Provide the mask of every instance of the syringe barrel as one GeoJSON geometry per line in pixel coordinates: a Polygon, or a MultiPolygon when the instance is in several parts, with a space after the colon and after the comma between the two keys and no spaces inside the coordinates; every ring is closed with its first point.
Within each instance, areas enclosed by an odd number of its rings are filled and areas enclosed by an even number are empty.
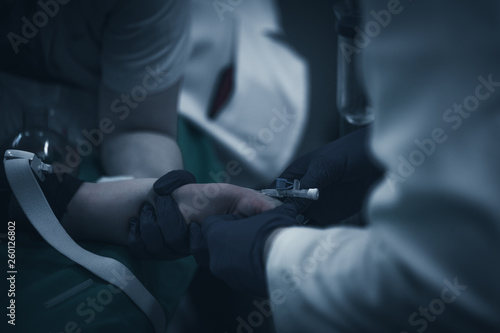
{"type": "Polygon", "coordinates": [[[314,188],[312,189],[292,190],[284,190],[279,192],[284,192],[283,195],[284,196],[302,198],[306,198],[312,200],[317,200],[319,197],[319,193],[318,189],[314,188]]]}

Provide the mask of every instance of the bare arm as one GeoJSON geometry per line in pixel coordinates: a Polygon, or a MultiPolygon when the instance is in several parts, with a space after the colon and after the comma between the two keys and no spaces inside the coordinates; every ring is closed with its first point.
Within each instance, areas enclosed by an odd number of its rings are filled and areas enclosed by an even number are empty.
{"type": "Polygon", "coordinates": [[[117,93],[103,86],[100,92],[100,119],[107,118],[114,120],[116,128],[104,139],[101,152],[101,158],[104,169],[110,175],[131,175],[136,178],[159,177],[172,170],[183,168],[182,157],[180,150],[176,142],[177,126],[177,106],[180,81],[161,92],[148,95],[144,98],[135,99],[133,94],[125,94],[117,93]]]}
{"type": "MultiPolygon", "coordinates": [[[[136,216],[145,200],[154,203],[154,194],[152,187],[156,179],[148,178],[102,183],[84,183],[75,194],[68,206],[67,213],[63,219],[62,224],[70,235],[77,240],[87,240],[98,241],[123,245],[127,245],[129,222],[130,218],[136,216]]],[[[227,184],[191,184],[180,187],[172,194],[179,206],[187,223],[194,222],[201,222],[209,215],[229,214],[254,215],[266,210],[271,209],[282,203],[278,200],[272,199],[253,190],[227,184]],[[218,188],[218,194],[210,198],[206,205],[200,209],[195,203],[200,193],[206,193],[218,188]],[[198,209],[194,214],[186,214],[184,208],[195,205],[198,209]]]]}
{"type": "Polygon", "coordinates": [[[74,195],[67,208],[67,213],[62,220],[62,224],[70,235],[74,238],[80,240],[87,240],[107,242],[122,245],[126,245],[127,241],[128,227],[128,222],[131,217],[136,216],[142,204],[147,200],[152,201],[153,196],[152,187],[156,179],[134,179],[134,180],[99,183],[84,183],[74,195]]]}

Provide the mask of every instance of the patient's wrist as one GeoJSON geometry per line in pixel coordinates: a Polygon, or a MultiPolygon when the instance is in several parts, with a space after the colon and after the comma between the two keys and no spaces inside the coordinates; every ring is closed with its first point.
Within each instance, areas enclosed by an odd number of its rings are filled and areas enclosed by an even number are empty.
{"type": "Polygon", "coordinates": [[[227,213],[226,205],[231,205],[230,200],[234,199],[234,195],[230,192],[228,188],[230,185],[222,183],[212,184],[188,184],[180,187],[172,192],[172,196],[177,203],[182,214],[187,224],[194,222],[201,222],[207,217],[211,215],[217,215],[227,213]]]}

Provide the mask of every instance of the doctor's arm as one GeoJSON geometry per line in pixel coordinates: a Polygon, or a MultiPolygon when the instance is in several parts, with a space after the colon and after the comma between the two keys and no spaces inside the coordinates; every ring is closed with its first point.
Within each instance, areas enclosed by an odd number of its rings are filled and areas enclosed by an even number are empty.
{"type": "MultiPolygon", "coordinates": [[[[372,150],[386,168],[385,179],[372,191],[367,211],[369,224],[366,228],[338,227],[319,229],[296,226],[294,211],[281,208],[247,219],[214,217],[204,220],[199,246],[208,248],[210,268],[214,274],[236,288],[270,296],[277,332],[493,332],[499,329],[497,281],[500,277],[498,266],[500,209],[498,204],[500,159],[498,154],[500,89],[497,40],[499,4],[450,0],[438,3],[422,1],[400,4],[405,9],[363,50],[365,78],[375,115],[372,150]],[[470,105],[453,110],[462,101],[470,105]]],[[[377,0],[364,3],[366,17],[387,6],[387,1],[377,0]]]]}

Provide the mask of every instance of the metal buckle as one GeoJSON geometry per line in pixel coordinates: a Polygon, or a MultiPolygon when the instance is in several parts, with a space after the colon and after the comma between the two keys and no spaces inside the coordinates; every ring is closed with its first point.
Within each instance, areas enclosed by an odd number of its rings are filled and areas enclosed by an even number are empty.
{"type": "Polygon", "coordinates": [[[40,158],[39,158],[33,153],[20,150],[10,149],[5,152],[4,157],[4,161],[14,159],[28,159],[30,162],[30,166],[35,174],[41,181],[45,181],[45,174],[50,174],[53,170],[51,165],[42,162],[40,158]]]}

